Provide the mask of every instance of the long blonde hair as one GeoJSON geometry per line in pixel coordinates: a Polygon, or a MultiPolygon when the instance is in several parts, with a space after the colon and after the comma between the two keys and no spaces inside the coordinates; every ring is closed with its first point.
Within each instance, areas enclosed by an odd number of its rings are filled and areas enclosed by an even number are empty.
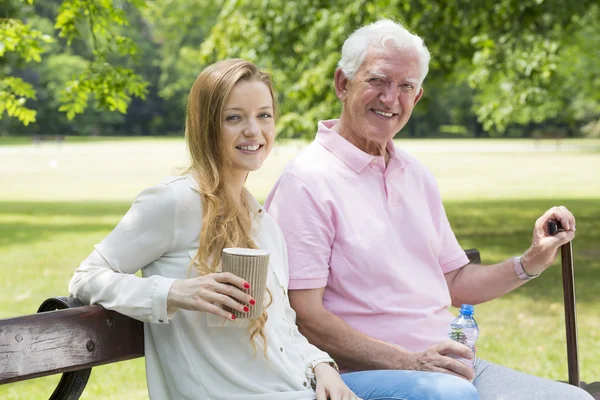
{"type": "MultiPolygon", "coordinates": [[[[246,201],[247,191],[243,188],[242,199],[243,210],[238,209],[236,200],[231,196],[224,178],[224,169],[229,165],[224,153],[221,129],[223,112],[230,94],[235,84],[241,81],[261,81],[269,88],[273,101],[273,107],[276,112],[276,97],[273,85],[268,74],[262,72],[251,62],[239,59],[229,59],[210,65],[200,73],[191,89],[188,99],[185,136],[191,159],[191,163],[187,171],[192,175],[199,185],[203,204],[203,217],[199,243],[199,249],[194,259],[198,273],[202,275],[217,272],[221,263],[221,253],[224,248],[233,247],[258,248],[251,236],[251,221],[249,205],[246,201]]],[[[267,343],[264,327],[268,318],[267,309],[272,300],[271,293],[267,290],[270,300],[262,315],[252,321],[249,328],[251,346],[256,350],[254,339],[258,336],[263,341],[266,356],[267,343]]]]}

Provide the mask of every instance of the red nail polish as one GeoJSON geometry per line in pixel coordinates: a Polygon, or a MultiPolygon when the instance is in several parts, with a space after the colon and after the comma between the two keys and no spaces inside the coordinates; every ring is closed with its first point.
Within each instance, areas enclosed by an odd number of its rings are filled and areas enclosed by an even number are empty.
{"type": "Polygon", "coordinates": [[[253,299],[251,299],[249,303],[251,304],[249,305],[255,305],[256,303],[257,302],[253,299]]]}
{"type": "Polygon", "coordinates": [[[231,317],[232,320],[235,320],[236,318],[236,316],[232,314],[231,317]]]}
{"type": "Polygon", "coordinates": [[[249,312],[249,308],[245,306],[244,309],[243,307],[244,312],[249,312]]]}
{"type": "Polygon", "coordinates": [[[250,284],[246,282],[245,284],[244,282],[244,288],[249,289],[250,288],[250,284]]]}

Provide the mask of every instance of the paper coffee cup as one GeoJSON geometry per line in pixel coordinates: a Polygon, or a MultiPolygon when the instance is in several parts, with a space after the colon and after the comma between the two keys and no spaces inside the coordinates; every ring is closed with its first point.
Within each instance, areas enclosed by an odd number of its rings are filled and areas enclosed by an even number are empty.
{"type": "Polygon", "coordinates": [[[251,295],[256,302],[255,306],[249,306],[250,312],[246,313],[231,309],[225,306],[223,308],[237,317],[235,318],[255,318],[260,316],[264,311],[266,292],[266,285],[268,273],[269,258],[269,254],[266,250],[243,248],[224,248],[222,254],[222,272],[229,272],[246,280],[250,285],[250,289],[241,289],[251,295]]]}

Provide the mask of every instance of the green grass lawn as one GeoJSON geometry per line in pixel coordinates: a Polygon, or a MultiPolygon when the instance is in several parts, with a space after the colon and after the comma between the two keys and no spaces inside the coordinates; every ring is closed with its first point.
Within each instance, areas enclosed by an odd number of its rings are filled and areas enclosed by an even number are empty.
{"type": "MultiPolygon", "coordinates": [[[[53,144],[0,146],[0,176],[3,180],[0,197],[0,318],[32,313],[48,297],[67,294],[67,285],[73,271],[119,220],[140,190],[181,169],[187,163],[182,139],[148,139],[131,141],[108,140],[90,143],[65,143],[59,148],[53,144]]],[[[581,373],[583,381],[600,380],[600,349],[597,345],[600,331],[600,141],[564,141],[558,150],[552,140],[535,147],[534,141],[458,140],[400,140],[399,144],[430,167],[438,179],[450,220],[463,248],[480,248],[484,262],[492,263],[523,252],[529,245],[534,220],[550,206],[562,204],[570,208],[578,219],[574,253],[576,267],[581,373]]],[[[560,264],[556,264],[539,278],[501,299],[475,307],[481,330],[478,352],[480,357],[547,378],[567,380],[567,372],[560,264]]],[[[147,399],[143,359],[95,368],[82,399],[147,399]]],[[[249,178],[248,186],[259,199],[263,199],[286,163],[305,145],[288,141],[285,146],[278,146],[262,169],[249,178]]],[[[55,376],[0,386],[0,399],[27,399],[48,397],[60,377],[55,376]]]]}

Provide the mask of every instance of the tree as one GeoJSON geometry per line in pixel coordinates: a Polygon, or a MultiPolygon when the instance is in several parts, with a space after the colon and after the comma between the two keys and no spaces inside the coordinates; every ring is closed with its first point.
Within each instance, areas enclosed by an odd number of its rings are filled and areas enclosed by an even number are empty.
{"type": "MultiPolygon", "coordinates": [[[[123,134],[153,134],[181,129],[188,90],[203,67],[222,58],[237,57],[248,58],[272,73],[283,106],[278,128],[283,137],[313,136],[316,120],[336,116],[341,109],[331,83],[343,41],[355,28],[383,17],[395,18],[423,37],[433,56],[425,86],[425,94],[404,132],[416,137],[437,134],[500,134],[513,127],[552,124],[575,133],[583,124],[598,118],[600,91],[596,66],[600,63],[598,0],[452,0],[230,0],[157,0],[147,3],[142,0],[46,0],[34,3],[30,0],[7,0],[6,18],[0,20],[0,118],[4,112],[28,125],[38,115],[38,125],[75,132],[90,132],[88,124],[94,122],[96,131],[123,134]],[[52,73],[44,64],[62,62],[60,74],[52,73]],[[128,112],[126,118],[110,116],[101,110],[128,112]],[[53,108],[60,107],[67,117],[56,117],[53,108]]],[[[28,130],[42,129],[35,125],[28,130]]]]}
{"type": "Polygon", "coordinates": [[[173,99],[180,107],[184,107],[191,85],[202,68],[197,56],[198,50],[214,25],[222,6],[223,0],[215,0],[208,2],[204,0],[181,0],[176,2],[164,1],[153,1],[144,11],[143,15],[152,26],[152,32],[156,42],[161,44],[159,51],[160,76],[157,84],[161,97],[169,100],[173,99]]]}
{"type": "MultiPolygon", "coordinates": [[[[60,110],[65,112],[69,119],[84,112],[90,101],[94,100],[98,108],[125,113],[133,95],[144,99],[148,83],[130,69],[117,65],[108,58],[116,54],[122,57],[136,57],[138,50],[134,42],[129,38],[118,33],[117,27],[128,25],[127,12],[144,7],[144,0],[123,0],[116,2],[109,0],[64,0],[60,6],[55,22],[59,38],[64,38],[69,46],[75,39],[84,38],[90,40],[92,49],[90,59],[84,60],[85,69],[70,79],[61,90],[58,98],[60,110]]],[[[12,64],[40,62],[48,45],[57,39],[33,27],[29,19],[36,15],[33,0],[8,0],[6,16],[0,20],[0,57],[8,72],[0,76],[0,119],[5,111],[9,117],[15,117],[26,125],[35,120],[36,112],[26,106],[27,99],[36,99],[36,94],[32,85],[26,82],[20,77],[11,76],[12,64]],[[13,60],[6,61],[6,56],[12,56],[13,60]]]]}
{"type": "Polygon", "coordinates": [[[340,107],[331,86],[332,78],[344,39],[359,26],[386,16],[398,19],[423,37],[433,56],[430,75],[425,84],[459,78],[464,79],[455,83],[469,82],[474,90],[484,89],[473,107],[478,119],[488,131],[502,132],[508,123],[522,121],[512,114],[525,103],[537,105],[555,83],[556,63],[563,41],[577,24],[577,19],[596,3],[592,0],[571,1],[567,0],[494,0],[469,1],[391,0],[346,0],[333,3],[323,0],[292,2],[281,0],[263,0],[259,8],[254,0],[231,0],[226,2],[210,35],[195,56],[205,64],[229,57],[240,57],[250,59],[271,71],[281,95],[283,115],[279,123],[282,136],[312,135],[317,119],[335,115],[340,107]],[[469,65],[469,70],[462,73],[458,69],[469,65]],[[493,98],[493,93],[504,94],[498,99],[493,98]]]}
{"type": "MultiPolygon", "coordinates": [[[[563,128],[566,133],[573,135],[577,132],[576,127],[584,124],[600,114],[600,77],[596,68],[600,60],[600,22],[600,7],[596,4],[591,4],[577,13],[562,12],[570,18],[554,20],[545,13],[537,31],[524,32],[518,42],[496,51],[497,44],[484,36],[476,37],[478,49],[473,58],[474,69],[470,76],[470,84],[477,89],[474,100],[476,113],[483,122],[487,130],[504,131],[507,126],[549,123],[563,128]]],[[[500,37],[500,41],[510,41],[515,42],[515,38],[500,37]]],[[[560,12],[556,9],[547,12],[560,12]]]]}
{"type": "MultiPolygon", "coordinates": [[[[13,57],[17,57],[27,62],[39,62],[44,49],[44,44],[52,42],[52,38],[33,28],[19,19],[6,17],[0,19],[0,65],[6,68],[4,57],[13,53],[13,57]]],[[[26,125],[35,120],[36,112],[25,106],[27,98],[35,98],[35,92],[32,86],[19,77],[0,75],[0,119],[5,111],[9,117],[16,117],[26,125]]],[[[17,12],[20,2],[14,0],[6,2],[5,11],[7,15],[13,15],[17,12]]]]}

